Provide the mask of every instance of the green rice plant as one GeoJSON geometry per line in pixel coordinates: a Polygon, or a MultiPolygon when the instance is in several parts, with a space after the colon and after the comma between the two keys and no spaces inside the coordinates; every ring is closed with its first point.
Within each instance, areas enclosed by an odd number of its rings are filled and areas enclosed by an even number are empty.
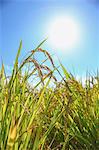
{"type": "Polygon", "coordinates": [[[99,75],[93,76],[86,80],[85,86],[83,86],[81,82],[77,81],[73,75],[66,70],[64,66],[60,62],[60,67],[62,71],[60,73],[59,67],[56,67],[54,63],[51,55],[45,50],[41,49],[41,45],[47,40],[44,40],[35,50],[31,50],[19,64],[19,58],[22,47],[22,40],[20,43],[12,73],[10,77],[7,76],[3,62],[0,72],[0,149],[3,150],[66,150],[95,150],[99,149],[99,86],[99,75]],[[41,56],[43,54],[45,58],[42,62],[36,60],[35,56],[38,52],[41,56]],[[61,82],[56,78],[55,71],[61,78],[61,82]],[[38,79],[34,86],[32,83],[35,78],[38,79]],[[54,87],[50,86],[51,82],[54,82],[54,87]],[[46,65],[47,60],[51,66],[46,65]]]}

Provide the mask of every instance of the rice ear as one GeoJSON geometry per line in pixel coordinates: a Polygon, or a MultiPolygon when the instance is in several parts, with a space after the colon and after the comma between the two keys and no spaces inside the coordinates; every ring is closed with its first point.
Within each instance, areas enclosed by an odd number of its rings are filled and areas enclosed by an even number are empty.
{"type": "Polygon", "coordinates": [[[46,50],[46,54],[51,62],[54,68],[55,68],[55,66],[53,60],[48,52],[46,50]]]}
{"type": "Polygon", "coordinates": [[[42,84],[43,82],[43,74],[41,68],[41,67],[38,62],[34,59],[30,59],[29,62],[32,62],[35,66],[36,70],[37,69],[39,77],[41,78],[42,84]]]}
{"type": "Polygon", "coordinates": [[[48,52],[49,51],[44,50],[40,48],[38,48],[38,51],[42,52],[46,55],[47,55],[53,66],[54,68],[55,66],[53,60],[48,52]]]}
{"type": "Polygon", "coordinates": [[[43,65],[39,66],[43,69],[47,70],[47,71],[51,72],[51,69],[47,66],[43,65]]]}

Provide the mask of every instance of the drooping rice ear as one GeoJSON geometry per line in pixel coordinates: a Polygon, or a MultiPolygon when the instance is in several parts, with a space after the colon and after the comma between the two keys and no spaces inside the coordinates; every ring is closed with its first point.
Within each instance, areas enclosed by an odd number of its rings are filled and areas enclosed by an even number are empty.
{"type": "Polygon", "coordinates": [[[38,62],[34,59],[30,59],[29,62],[32,62],[35,66],[36,70],[37,68],[38,74],[43,84],[43,74],[40,66],[38,62]]]}
{"type": "Polygon", "coordinates": [[[45,53],[45,50],[44,50],[40,48],[38,48],[38,51],[41,52],[45,53]]]}
{"type": "Polygon", "coordinates": [[[39,66],[43,69],[47,70],[47,71],[51,72],[51,70],[48,66],[44,65],[39,66]]]}
{"type": "MultiPolygon", "coordinates": [[[[50,68],[48,66],[42,65],[41,64],[41,68],[42,68],[50,72],[51,73],[52,72],[50,68]]],[[[56,81],[57,81],[56,77],[52,74],[52,78],[56,81]]],[[[47,75],[47,74],[46,73],[46,75],[47,75]]]]}
{"type": "Polygon", "coordinates": [[[31,53],[34,54],[35,52],[35,50],[31,50],[31,53]]]}
{"type": "Polygon", "coordinates": [[[40,48],[38,48],[38,51],[42,52],[47,56],[48,56],[49,59],[53,66],[54,68],[55,66],[52,58],[48,52],[49,51],[44,50],[40,48]]]}
{"type": "Polygon", "coordinates": [[[55,68],[55,66],[52,58],[48,52],[46,50],[46,54],[51,62],[54,68],[55,68]]]}

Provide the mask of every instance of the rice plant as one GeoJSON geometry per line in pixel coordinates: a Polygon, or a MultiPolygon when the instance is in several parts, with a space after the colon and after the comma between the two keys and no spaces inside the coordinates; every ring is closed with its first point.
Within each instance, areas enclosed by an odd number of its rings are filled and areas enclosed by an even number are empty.
{"type": "Polygon", "coordinates": [[[81,82],[77,81],[74,76],[70,73],[68,73],[64,66],[60,62],[59,65],[63,72],[60,72],[59,68],[55,66],[54,62],[51,55],[47,51],[42,49],[41,46],[45,41],[45,39],[35,50],[31,50],[24,58],[20,64],[18,61],[22,47],[22,40],[20,43],[12,73],[10,77],[8,77],[5,71],[5,67],[3,63],[0,72],[0,149],[3,150],[66,150],[99,150],[99,87],[99,73],[95,76],[90,76],[90,78],[85,80],[87,81],[84,87],[81,82]],[[36,52],[44,55],[45,59],[40,62],[35,58],[36,52]],[[61,78],[61,82],[57,79],[54,72],[56,72],[61,78]],[[33,86],[32,83],[36,77],[37,82],[33,86]],[[45,64],[48,60],[51,67],[45,64]],[[50,86],[51,82],[54,82],[54,87],[50,86]]]}

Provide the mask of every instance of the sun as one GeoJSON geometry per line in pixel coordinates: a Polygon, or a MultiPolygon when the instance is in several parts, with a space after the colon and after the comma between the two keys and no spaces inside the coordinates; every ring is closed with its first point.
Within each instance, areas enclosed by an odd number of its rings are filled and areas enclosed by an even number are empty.
{"type": "Polygon", "coordinates": [[[48,36],[49,42],[52,46],[54,48],[64,50],[64,51],[68,49],[69,50],[73,48],[78,44],[80,36],[79,35],[79,27],[77,23],[73,18],[69,17],[59,17],[55,19],[50,23],[49,28],[48,36]]]}

